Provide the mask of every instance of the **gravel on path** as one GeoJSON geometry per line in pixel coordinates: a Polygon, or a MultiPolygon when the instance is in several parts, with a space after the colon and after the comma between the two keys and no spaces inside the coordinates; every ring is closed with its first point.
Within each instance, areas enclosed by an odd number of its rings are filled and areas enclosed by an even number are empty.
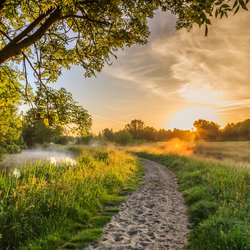
{"type": "Polygon", "coordinates": [[[146,170],[144,178],[140,188],[131,195],[120,207],[120,212],[114,216],[110,222],[106,225],[104,234],[99,243],[90,245],[84,250],[138,250],[142,249],[149,250],[162,250],[166,249],[177,250],[185,249],[189,232],[188,227],[188,221],[187,210],[182,195],[177,189],[177,181],[174,174],[164,166],[150,160],[140,159],[146,170]]]}

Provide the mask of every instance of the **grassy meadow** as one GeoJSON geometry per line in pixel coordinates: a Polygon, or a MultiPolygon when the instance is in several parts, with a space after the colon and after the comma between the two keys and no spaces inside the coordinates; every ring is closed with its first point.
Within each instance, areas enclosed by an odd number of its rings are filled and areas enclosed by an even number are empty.
{"type": "Polygon", "coordinates": [[[177,138],[175,138],[165,142],[150,143],[142,145],[130,147],[130,151],[142,152],[142,151],[151,153],[156,154],[175,154],[189,156],[193,156],[198,157],[202,159],[213,159],[218,160],[229,163],[241,163],[245,165],[250,164],[250,142],[248,141],[219,142],[203,142],[195,141],[189,142],[183,141],[177,138]]]}
{"type": "Polygon", "coordinates": [[[33,163],[11,171],[7,172],[1,171],[0,176],[0,249],[73,249],[86,246],[87,242],[94,241],[98,239],[102,233],[102,227],[111,217],[118,210],[113,206],[124,199],[121,195],[125,194],[135,187],[141,171],[134,157],[127,153],[114,149],[110,150],[106,149],[82,149],[78,147],[70,149],[78,154],[77,163],[74,165],[64,163],[54,164],[43,162],[33,163]]]}
{"type": "MultiPolygon", "coordinates": [[[[82,248],[90,242],[94,242],[99,239],[103,231],[103,227],[118,210],[116,205],[124,200],[124,195],[128,194],[138,186],[143,169],[137,162],[135,157],[123,150],[74,146],[66,149],[76,156],[76,164],[39,162],[27,164],[17,169],[1,170],[0,177],[0,249],[19,249],[23,250],[34,249],[73,249],[82,248]]],[[[248,157],[250,150],[250,142],[205,142],[188,143],[175,139],[167,142],[127,148],[140,156],[161,163],[176,173],[180,190],[183,194],[188,207],[191,229],[188,249],[195,250],[237,250],[250,250],[250,161],[248,157]]]]}
{"type": "MultiPolygon", "coordinates": [[[[183,194],[188,208],[191,226],[191,230],[188,249],[195,250],[246,250],[250,249],[250,169],[248,165],[229,164],[222,161],[216,161],[197,157],[166,153],[162,153],[136,152],[139,156],[159,162],[175,172],[178,180],[180,190],[183,194]]],[[[216,144],[212,144],[213,149],[216,144]]],[[[221,147],[221,144],[215,147],[221,147]]]]}
{"type": "Polygon", "coordinates": [[[199,156],[209,158],[213,158],[221,160],[225,160],[229,161],[238,162],[250,163],[250,142],[248,141],[240,142],[242,141],[235,141],[233,142],[196,142],[194,145],[193,150],[193,154],[199,156]]]}

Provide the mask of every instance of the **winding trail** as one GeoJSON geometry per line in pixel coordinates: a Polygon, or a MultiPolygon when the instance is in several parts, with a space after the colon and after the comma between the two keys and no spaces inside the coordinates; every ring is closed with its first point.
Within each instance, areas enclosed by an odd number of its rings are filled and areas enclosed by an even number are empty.
{"type": "Polygon", "coordinates": [[[187,242],[187,238],[189,231],[188,226],[187,210],[181,194],[177,189],[177,183],[174,174],[162,165],[152,161],[141,159],[142,164],[146,167],[146,171],[143,182],[140,188],[134,193],[121,205],[120,210],[105,227],[105,233],[99,243],[94,245],[90,245],[85,249],[90,250],[137,250],[141,249],[150,250],[161,250],[165,249],[178,250],[185,249],[187,242]]]}

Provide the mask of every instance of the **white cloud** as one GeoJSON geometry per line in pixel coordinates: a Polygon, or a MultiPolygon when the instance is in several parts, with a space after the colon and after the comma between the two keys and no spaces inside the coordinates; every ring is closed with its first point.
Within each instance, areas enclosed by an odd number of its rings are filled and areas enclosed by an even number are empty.
{"type": "Polygon", "coordinates": [[[174,18],[167,14],[161,13],[157,15],[155,20],[151,23],[153,34],[151,41],[147,46],[141,47],[137,46],[124,50],[117,61],[110,67],[105,67],[105,73],[121,80],[125,80],[127,84],[133,84],[148,93],[167,99],[174,95],[178,98],[183,98],[187,101],[192,101],[189,97],[196,95],[194,102],[201,97],[198,96],[202,89],[208,94],[204,99],[205,103],[211,103],[223,105],[230,105],[237,100],[240,100],[249,97],[245,94],[250,92],[250,59],[250,34],[249,30],[250,24],[250,16],[248,12],[242,12],[237,15],[228,19],[219,20],[215,20],[210,29],[208,37],[204,37],[204,30],[195,28],[190,32],[183,30],[176,32],[170,32],[174,27],[174,18]],[[164,36],[164,29],[166,32],[164,36]]]}
{"type": "Polygon", "coordinates": [[[174,61],[169,70],[173,80],[179,81],[183,84],[178,91],[183,97],[189,101],[219,105],[224,106],[232,105],[237,101],[244,99],[248,99],[250,95],[250,59],[250,34],[249,30],[250,24],[250,16],[248,12],[242,12],[237,15],[226,20],[216,20],[211,28],[208,37],[204,37],[202,30],[195,28],[188,34],[184,29],[173,36],[156,40],[152,43],[151,47],[156,56],[169,60],[174,61]]]}

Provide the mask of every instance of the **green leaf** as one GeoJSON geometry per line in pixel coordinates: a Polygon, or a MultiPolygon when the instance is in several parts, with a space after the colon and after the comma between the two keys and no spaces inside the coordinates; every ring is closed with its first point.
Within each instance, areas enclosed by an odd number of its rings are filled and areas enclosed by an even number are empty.
{"type": "Polygon", "coordinates": [[[233,9],[236,8],[237,4],[238,6],[238,0],[236,0],[234,3],[233,8],[232,6],[233,9]]]}
{"type": "Polygon", "coordinates": [[[248,11],[248,10],[245,4],[244,0],[239,0],[239,2],[242,8],[248,11]]]}
{"type": "Polygon", "coordinates": [[[239,11],[240,7],[239,5],[235,10],[234,15],[239,11]]]}
{"type": "Polygon", "coordinates": [[[208,25],[205,25],[205,36],[208,36],[208,25]]]}
{"type": "Polygon", "coordinates": [[[219,10],[217,8],[215,12],[215,16],[217,19],[219,12],[219,10]]]}

